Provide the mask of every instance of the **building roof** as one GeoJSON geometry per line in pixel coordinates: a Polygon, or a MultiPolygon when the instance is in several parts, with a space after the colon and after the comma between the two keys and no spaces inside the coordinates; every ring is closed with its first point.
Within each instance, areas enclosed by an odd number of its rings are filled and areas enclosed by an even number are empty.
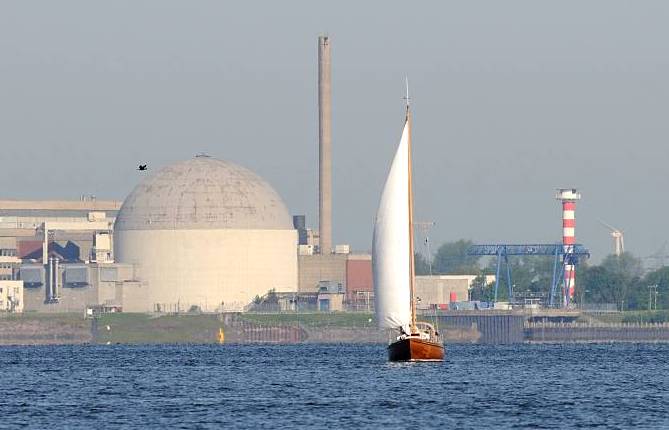
{"type": "Polygon", "coordinates": [[[114,211],[120,208],[122,202],[107,200],[86,199],[84,200],[0,200],[0,210],[29,211],[114,211]]]}
{"type": "Polygon", "coordinates": [[[214,229],[294,229],[287,210],[281,198],[271,186],[259,176],[247,169],[232,163],[205,156],[198,156],[192,159],[167,166],[141,182],[124,201],[115,223],[115,230],[214,229]]]}

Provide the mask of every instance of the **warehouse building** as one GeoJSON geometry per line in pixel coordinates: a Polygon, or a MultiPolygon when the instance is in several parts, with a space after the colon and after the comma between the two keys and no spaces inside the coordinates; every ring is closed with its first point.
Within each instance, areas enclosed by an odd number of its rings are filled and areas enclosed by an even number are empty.
{"type": "MultiPolygon", "coordinates": [[[[419,308],[439,308],[446,309],[449,303],[465,301],[469,301],[469,294],[477,275],[427,275],[425,276],[416,276],[416,295],[419,300],[418,305],[419,308]]],[[[486,284],[494,283],[495,276],[486,275],[486,284]]]]}

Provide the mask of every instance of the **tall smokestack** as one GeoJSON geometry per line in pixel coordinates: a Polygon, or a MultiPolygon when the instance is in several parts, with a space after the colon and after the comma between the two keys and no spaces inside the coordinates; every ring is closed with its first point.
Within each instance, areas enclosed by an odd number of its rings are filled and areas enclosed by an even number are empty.
{"type": "Polygon", "coordinates": [[[319,106],[319,236],[320,254],[330,254],[332,249],[332,198],[331,175],[332,171],[331,164],[331,62],[329,37],[320,35],[318,42],[318,65],[319,75],[318,84],[319,106]]]}

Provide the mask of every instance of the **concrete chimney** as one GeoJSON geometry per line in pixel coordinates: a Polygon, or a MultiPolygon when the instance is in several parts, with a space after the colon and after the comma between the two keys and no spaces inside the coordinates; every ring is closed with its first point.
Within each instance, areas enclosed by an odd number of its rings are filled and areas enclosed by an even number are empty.
{"type": "Polygon", "coordinates": [[[328,36],[320,36],[318,42],[318,67],[319,77],[318,82],[319,116],[319,216],[320,254],[330,254],[332,250],[332,183],[331,176],[332,172],[331,163],[331,69],[330,42],[328,36]]]}

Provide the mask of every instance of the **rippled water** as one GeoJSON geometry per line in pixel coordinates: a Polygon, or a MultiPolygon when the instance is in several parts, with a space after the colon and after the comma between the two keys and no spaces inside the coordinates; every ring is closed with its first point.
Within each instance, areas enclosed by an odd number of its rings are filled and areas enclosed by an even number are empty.
{"type": "Polygon", "coordinates": [[[622,344],[614,345],[533,345],[499,346],[457,345],[447,347],[447,360],[443,363],[387,364],[384,345],[77,346],[35,347],[0,347],[0,427],[89,427],[94,426],[168,428],[186,427],[359,428],[575,428],[580,427],[669,428],[669,345],[622,344]]]}

